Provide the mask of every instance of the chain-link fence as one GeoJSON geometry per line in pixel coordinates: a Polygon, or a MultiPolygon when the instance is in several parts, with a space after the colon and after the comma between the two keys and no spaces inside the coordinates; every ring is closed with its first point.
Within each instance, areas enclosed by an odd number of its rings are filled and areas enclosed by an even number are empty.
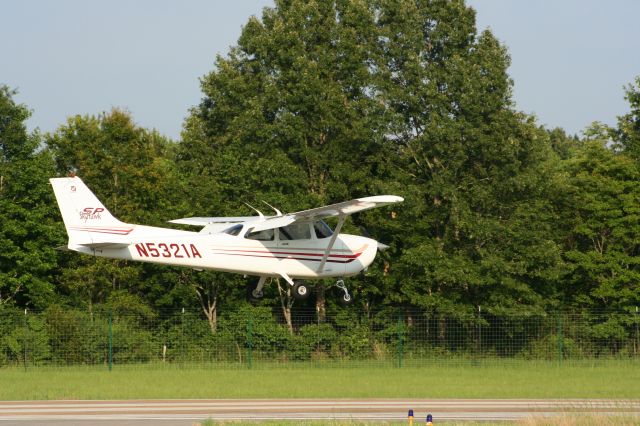
{"type": "Polygon", "coordinates": [[[350,309],[339,309],[321,319],[315,311],[302,310],[283,315],[280,309],[247,305],[214,318],[201,313],[180,311],[153,314],[77,311],[54,306],[40,313],[6,308],[0,310],[0,366],[97,365],[109,368],[120,365],[202,365],[224,368],[253,368],[283,364],[289,366],[416,366],[432,364],[480,364],[529,360],[564,363],[585,361],[596,362],[613,359],[640,361],[639,314],[637,308],[613,312],[560,312],[540,314],[511,315],[482,312],[459,314],[434,311],[402,310],[368,313],[350,309]]]}

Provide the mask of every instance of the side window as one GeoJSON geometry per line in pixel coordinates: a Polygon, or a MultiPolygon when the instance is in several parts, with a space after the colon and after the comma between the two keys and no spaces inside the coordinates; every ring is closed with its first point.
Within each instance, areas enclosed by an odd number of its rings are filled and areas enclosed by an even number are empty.
{"type": "Polygon", "coordinates": [[[309,223],[305,222],[300,222],[298,223],[294,223],[285,227],[279,228],[279,238],[282,242],[282,240],[291,240],[310,239],[311,235],[309,223]]]}
{"type": "Polygon", "coordinates": [[[273,229],[266,229],[268,230],[264,230],[255,232],[248,232],[245,237],[245,238],[253,240],[264,241],[272,241],[274,240],[274,236],[275,234],[273,229]]]}

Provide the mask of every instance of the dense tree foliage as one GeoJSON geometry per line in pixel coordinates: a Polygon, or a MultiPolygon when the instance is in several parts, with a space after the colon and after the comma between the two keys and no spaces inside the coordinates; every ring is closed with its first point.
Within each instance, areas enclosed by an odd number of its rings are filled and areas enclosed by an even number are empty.
{"type": "Polygon", "coordinates": [[[25,106],[16,104],[13,99],[14,92],[5,86],[0,86],[0,305],[8,303],[43,308],[56,300],[54,286],[60,272],[58,268],[55,248],[62,241],[64,232],[57,222],[55,201],[48,186],[48,178],[55,174],[53,162],[48,152],[42,150],[39,133],[28,134],[24,123],[30,114],[25,106]]]}
{"type": "MultiPolygon", "coordinates": [[[[125,221],[164,226],[167,220],[188,216],[215,216],[251,214],[243,202],[264,207],[263,200],[287,212],[366,195],[390,193],[405,196],[405,204],[352,217],[345,227],[347,232],[367,233],[391,246],[364,275],[348,280],[359,302],[353,309],[372,316],[417,308],[434,313],[467,316],[481,309],[491,315],[538,314],[564,308],[629,310],[639,304],[640,179],[640,77],[625,90],[630,112],[620,117],[616,128],[593,124],[582,138],[539,127],[534,118],[517,111],[512,102],[508,51],[489,31],[477,32],[474,11],[462,1],[347,0],[323,1],[280,0],[246,23],[236,46],[216,60],[214,69],[201,79],[203,100],[189,111],[179,143],[136,125],[128,112],[116,109],[99,116],[74,116],[51,134],[28,133],[24,125],[30,111],[13,100],[14,91],[0,87],[0,305],[52,310],[51,315],[62,315],[57,306],[88,310],[107,309],[149,320],[166,310],[199,309],[215,335],[219,311],[238,316],[246,309],[244,277],[88,257],[54,250],[65,243],[64,229],[47,178],[72,172],[81,176],[116,216],[125,221]]],[[[314,306],[321,323],[327,310],[338,310],[333,298],[325,296],[325,283],[318,283],[316,300],[294,304],[285,284],[274,280],[267,288],[263,305],[281,313],[289,325],[292,308],[314,306]]],[[[621,323],[614,321],[598,332],[604,337],[617,335],[621,323]]]]}

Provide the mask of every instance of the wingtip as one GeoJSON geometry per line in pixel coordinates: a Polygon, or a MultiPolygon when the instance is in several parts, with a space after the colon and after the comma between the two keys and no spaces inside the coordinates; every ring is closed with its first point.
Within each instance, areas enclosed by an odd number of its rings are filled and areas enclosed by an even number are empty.
{"type": "Polygon", "coordinates": [[[394,203],[403,202],[404,198],[399,196],[393,195],[377,195],[379,196],[374,196],[362,198],[358,199],[361,201],[364,201],[380,203],[394,203]]]}

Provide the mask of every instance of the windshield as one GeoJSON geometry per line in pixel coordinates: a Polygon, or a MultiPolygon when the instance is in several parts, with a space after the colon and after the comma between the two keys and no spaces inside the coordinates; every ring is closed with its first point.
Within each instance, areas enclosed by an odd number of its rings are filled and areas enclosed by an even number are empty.
{"type": "Polygon", "coordinates": [[[237,236],[240,232],[243,227],[243,225],[239,224],[237,225],[235,225],[223,231],[225,233],[233,236],[237,236]]]}
{"type": "Polygon", "coordinates": [[[333,233],[332,229],[325,222],[321,220],[319,220],[313,223],[316,236],[318,239],[330,237],[333,233]]]}

